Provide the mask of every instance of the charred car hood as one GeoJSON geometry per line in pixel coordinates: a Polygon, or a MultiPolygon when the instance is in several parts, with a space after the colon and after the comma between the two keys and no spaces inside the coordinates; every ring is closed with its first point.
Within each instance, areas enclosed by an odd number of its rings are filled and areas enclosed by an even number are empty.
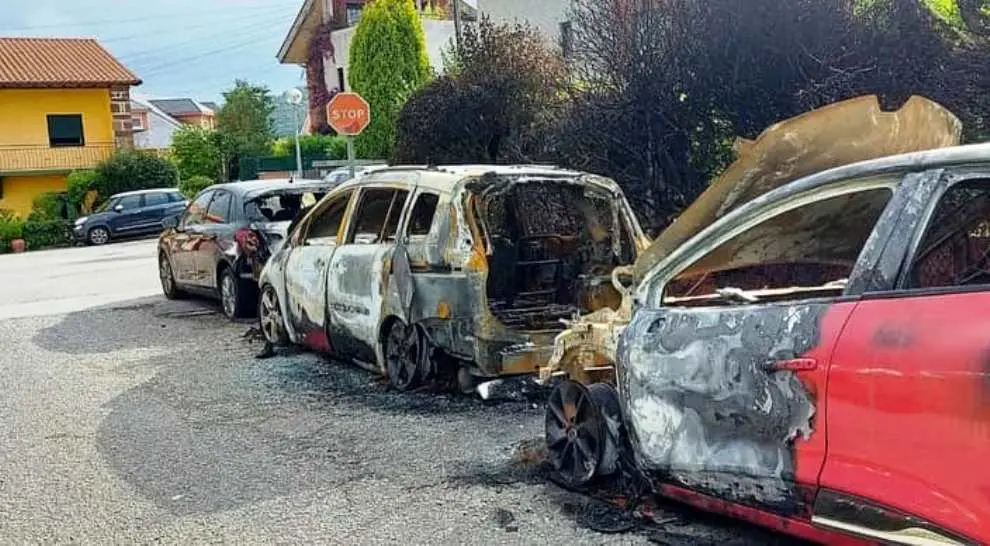
{"type": "Polygon", "coordinates": [[[962,124],[956,116],[939,104],[919,96],[913,96],[898,110],[889,112],[883,111],[876,96],[864,96],[835,103],[778,123],[768,128],[754,140],[738,139],[735,146],[738,158],[637,258],[633,274],[637,284],[649,271],[680,245],[732,210],[765,193],[808,175],[856,162],[905,153],[958,145],[961,139],[962,124]]]}

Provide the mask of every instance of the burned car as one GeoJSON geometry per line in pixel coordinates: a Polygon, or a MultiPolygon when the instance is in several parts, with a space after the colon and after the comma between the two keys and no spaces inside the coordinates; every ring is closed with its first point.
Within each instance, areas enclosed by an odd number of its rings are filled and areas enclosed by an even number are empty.
{"type": "Polygon", "coordinates": [[[395,389],[406,390],[426,379],[452,373],[463,390],[470,390],[487,379],[532,374],[549,358],[555,336],[563,329],[560,319],[621,303],[608,278],[613,268],[630,264],[648,242],[621,191],[613,181],[589,174],[539,166],[461,166],[432,168],[396,167],[379,170],[336,187],[301,220],[280,252],[270,260],[261,277],[260,325],[268,341],[276,344],[299,343],[344,357],[386,375],[395,389]]]}
{"type": "Polygon", "coordinates": [[[223,313],[230,318],[244,317],[255,310],[257,298],[257,280],[268,257],[280,247],[292,222],[307,205],[311,205],[323,197],[332,185],[318,180],[296,180],[289,179],[233,182],[213,185],[199,192],[180,215],[167,218],[162,223],[165,228],[158,245],[159,275],[164,295],[170,299],[197,294],[221,299],[223,313]]]}
{"type": "MultiPolygon", "coordinates": [[[[868,131],[846,137],[901,147],[922,150],[851,163],[807,174],[721,212],[718,200],[701,203],[687,219],[716,216],[715,222],[678,226],[678,237],[661,237],[635,264],[631,316],[618,338],[615,385],[562,380],[551,393],[545,422],[551,462],[561,478],[577,486],[624,471],[641,478],[662,495],[822,543],[990,544],[990,473],[982,463],[988,451],[987,419],[990,414],[990,345],[988,341],[990,292],[990,145],[955,146],[962,128],[954,115],[927,101],[913,98],[900,112],[873,111],[868,131]]],[[[852,152],[843,140],[819,141],[813,154],[799,130],[783,137],[795,157],[818,157],[826,164],[852,152]]],[[[755,157],[748,172],[762,172],[751,184],[782,177],[780,168],[757,169],[768,162],[795,167],[785,155],[755,157]]],[[[844,104],[808,117],[855,127],[858,122],[833,113],[857,107],[844,104]]],[[[821,130],[836,135],[842,128],[826,123],[821,130]]]]}

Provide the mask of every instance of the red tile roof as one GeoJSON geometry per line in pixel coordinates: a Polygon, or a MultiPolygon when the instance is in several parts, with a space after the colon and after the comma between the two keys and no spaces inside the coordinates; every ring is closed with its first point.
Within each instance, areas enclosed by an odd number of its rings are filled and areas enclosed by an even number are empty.
{"type": "Polygon", "coordinates": [[[94,39],[64,38],[0,38],[0,88],[75,87],[100,87],[116,84],[138,85],[142,81],[119,62],[94,39]]]}

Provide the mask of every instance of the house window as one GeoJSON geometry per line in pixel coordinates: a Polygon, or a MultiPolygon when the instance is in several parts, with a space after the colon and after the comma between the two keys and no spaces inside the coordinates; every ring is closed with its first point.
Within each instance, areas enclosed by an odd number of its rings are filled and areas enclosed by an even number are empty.
{"type": "Polygon", "coordinates": [[[346,18],[347,26],[351,26],[355,25],[359,22],[363,8],[363,4],[359,3],[346,3],[346,18]]]}
{"type": "Polygon", "coordinates": [[[141,113],[137,113],[132,116],[132,126],[134,131],[142,131],[146,129],[144,121],[144,115],[141,113]]]}
{"type": "Polygon", "coordinates": [[[50,146],[54,147],[67,146],[84,146],[84,141],[82,119],[80,114],[72,115],[48,115],[47,117],[49,140],[50,146]]]}

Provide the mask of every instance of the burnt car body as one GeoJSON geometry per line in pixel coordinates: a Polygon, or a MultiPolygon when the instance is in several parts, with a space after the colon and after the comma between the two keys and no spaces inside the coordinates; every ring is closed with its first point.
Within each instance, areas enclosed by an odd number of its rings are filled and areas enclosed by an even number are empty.
{"type": "MultiPolygon", "coordinates": [[[[990,446],[987,425],[990,414],[990,324],[986,310],[990,296],[990,145],[940,147],[937,141],[933,149],[859,162],[804,176],[738,206],[641,267],[629,322],[619,335],[616,364],[617,386],[560,381],[551,395],[546,424],[552,463],[565,479],[576,485],[626,469],[645,479],[663,495],[823,543],[980,544],[990,543],[990,472],[982,463],[990,446]]],[[[951,117],[930,120],[931,133],[958,140],[958,121],[951,117]]]]}
{"type": "Polygon", "coordinates": [[[168,218],[163,222],[165,230],[160,237],[158,246],[159,274],[165,296],[170,299],[194,294],[221,299],[223,312],[230,318],[244,317],[254,311],[257,299],[257,280],[267,258],[281,246],[291,223],[307,205],[323,197],[332,185],[318,180],[294,180],[289,179],[236,182],[213,185],[199,192],[179,215],[168,218]]]}
{"type": "Polygon", "coordinates": [[[261,324],[267,339],[274,344],[292,342],[331,352],[389,377],[394,387],[407,390],[423,379],[454,370],[466,391],[483,379],[535,373],[548,357],[562,318],[620,303],[607,278],[614,267],[629,264],[648,242],[619,188],[613,181],[584,173],[539,166],[462,166],[454,167],[395,167],[379,170],[336,187],[299,224],[280,253],[271,258],[262,276],[261,324]]]}

